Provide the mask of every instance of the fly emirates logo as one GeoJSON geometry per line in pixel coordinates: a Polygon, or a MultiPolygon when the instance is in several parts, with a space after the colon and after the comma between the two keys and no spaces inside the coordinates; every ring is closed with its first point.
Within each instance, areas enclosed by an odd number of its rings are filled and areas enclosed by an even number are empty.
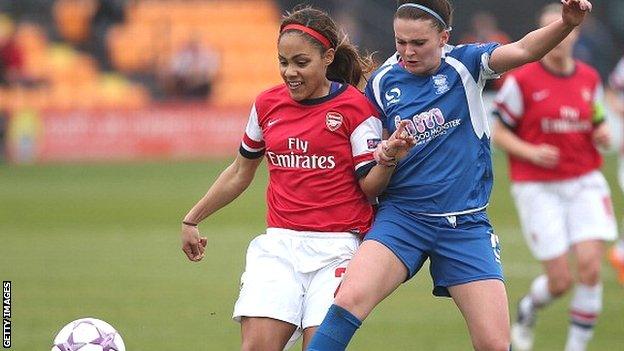
{"type": "Polygon", "coordinates": [[[327,156],[314,154],[309,156],[308,154],[310,142],[299,138],[288,138],[287,141],[288,148],[290,152],[286,154],[280,154],[270,151],[267,152],[267,159],[275,166],[286,168],[305,169],[334,169],[336,165],[334,156],[327,156]]]}

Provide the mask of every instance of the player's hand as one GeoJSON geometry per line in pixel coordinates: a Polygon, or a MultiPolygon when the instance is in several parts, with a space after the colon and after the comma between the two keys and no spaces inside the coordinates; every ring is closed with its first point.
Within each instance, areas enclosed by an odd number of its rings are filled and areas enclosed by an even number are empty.
{"type": "Polygon", "coordinates": [[[594,143],[598,146],[606,149],[610,148],[612,139],[611,134],[609,127],[607,123],[602,123],[596,127],[592,133],[592,139],[594,143]]]}
{"type": "Polygon", "coordinates": [[[404,119],[399,125],[393,134],[389,138],[388,140],[382,141],[375,152],[375,158],[377,162],[382,164],[386,163],[386,164],[395,162],[405,157],[409,151],[416,143],[414,137],[407,132],[407,126],[410,122],[404,119]]]}
{"type": "Polygon", "coordinates": [[[592,5],[590,1],[586,0],[560,0],[563,6],[562,15],[563,22],[568,25],[573,26],[577,26],[582,23],[584,19],[586,14],[592,10],[592,5]]]}
{"type": "Polygon", "coordinates": [[[198,230],[197,226],[191,226],[183,224],[181,234],[181,243],[183,252],[185,253],[189,260],[196,262],[201,261],[205,254],[205,248],[207,244],[207,237],[201,237],[198,230]]]}
{"type": "Polygon", "coordinates": [[[534,164],[541,167],[550,169],[554,168],[558,165],[559,161],[559,149],[554,146],[546,144],[541,144],[535,146],[532,150],[529,160],[534,164]]]}

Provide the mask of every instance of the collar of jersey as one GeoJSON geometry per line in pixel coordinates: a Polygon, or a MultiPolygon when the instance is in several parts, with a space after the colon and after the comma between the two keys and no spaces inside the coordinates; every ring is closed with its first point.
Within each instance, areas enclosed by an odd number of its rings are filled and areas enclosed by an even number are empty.
{"type": "MultiPolygon", "coordinates": [[[[342,86],[338,89],[334,91],[323,97],[298,101],[299,104],[307,106],[322,104],[323,103],[330,100],[339,95],[347,89],[349,85],[345,83],[342,83],[342,86]]],[[[333,81],[332,84],[334,83],[333,81]]]]}

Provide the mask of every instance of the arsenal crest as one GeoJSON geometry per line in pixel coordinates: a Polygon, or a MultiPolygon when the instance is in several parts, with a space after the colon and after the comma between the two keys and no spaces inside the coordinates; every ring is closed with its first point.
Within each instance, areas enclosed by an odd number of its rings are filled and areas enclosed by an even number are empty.
{"type": "Polygon", "coordinates": [[[328,112],[326,116],[326,125],[329,130],[333,132],[340,128],[342,124],[343,120],[343,116],[340,113],[331,111],[333,112],[328,112]]]}

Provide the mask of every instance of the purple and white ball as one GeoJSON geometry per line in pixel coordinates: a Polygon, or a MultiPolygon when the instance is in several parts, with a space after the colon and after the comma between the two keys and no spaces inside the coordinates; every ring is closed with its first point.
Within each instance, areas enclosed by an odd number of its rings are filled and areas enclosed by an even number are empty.
{"type": "Polygon", "coordinates": [[[54,344],[51,351],[125,351],[125,345],[119,333],[109,324],[101,320],[93,318],[83,318],[71,322],[61,329],[54,340],[54,344]]]}

